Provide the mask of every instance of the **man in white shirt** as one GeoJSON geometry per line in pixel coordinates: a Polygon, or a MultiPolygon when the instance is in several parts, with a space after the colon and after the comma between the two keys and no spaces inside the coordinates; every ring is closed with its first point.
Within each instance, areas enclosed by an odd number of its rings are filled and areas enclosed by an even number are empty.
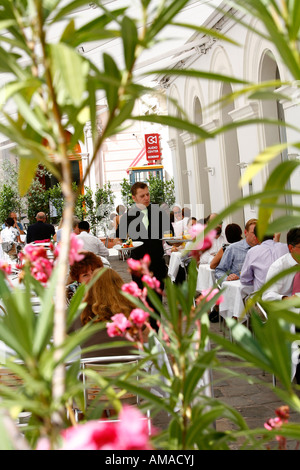
{"type": "Polygon", "coordinates": [[[88,221],[80,221],[78,226],[80,233],[76,236],[83,241],[83,250],[90,251],[99,256],[106,258],[109,256],[109,249],[95,236],[90,233],[90,227],[88,221]]]}
{"type": "MultiPolygon", "coordinates": [[[[268,271],[266,278],[266,283],[278,274],[286,270],[295,266],[300,263],[300,228],[292,228],[287,235],[287,245],[290,252],[282,256],[272,263],[268,271]]],[[[282,277],[276,281],[263,293],[262,298],[265,301],[279,300],[293,296],[292,295],[293,283],[295,275],[295,271],[282,277]]]]}

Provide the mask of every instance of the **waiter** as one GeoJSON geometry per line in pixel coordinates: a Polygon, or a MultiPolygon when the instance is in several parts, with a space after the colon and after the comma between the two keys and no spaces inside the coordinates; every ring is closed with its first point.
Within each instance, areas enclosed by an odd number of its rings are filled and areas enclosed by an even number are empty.
{"type": "MultiPolygon", "coordinates": [[[[149,189],[146,183],[142,182],[136,182],[131,188],[132,198],[135,204],[120,218],[120,223],[117,230],[116,237],[126,240],[129,236],[133,241],[142,241],[144,244],[130,251],[130,257],[134,259],[139,260],[143,258],[145,254],[149,254],[151,261],[149,269],[160,282],[162,291],[164,287],[164,280],[167,275],[167,269],[164,258],[164,251],[162,243],[164,231],[171,231],[171,221],[168,213],[156,204],[151,204],[149,189]]],[[[143,284],[140,278],[132,274],[132,279],[142,288],[143,284]]],[[[156,328],[156,323],[151,319],[152,326],[156,328]]],[[[155,312],[159,315],[161,312],[155,312]]]]}

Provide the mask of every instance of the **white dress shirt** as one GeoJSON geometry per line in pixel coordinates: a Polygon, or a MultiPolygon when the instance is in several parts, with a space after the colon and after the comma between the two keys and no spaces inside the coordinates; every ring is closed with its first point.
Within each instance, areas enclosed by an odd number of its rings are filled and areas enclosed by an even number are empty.
{"type": "Polygon", "coordinates": [[[224,244],[228,243],[224,234],[222,232],[219,237],[214,239],[211,248],[206,251],[201,255],[200,260],[200,264],[210,264],[210,263],[214,257],[222,247],[224,244]]]}
{"type": "Polygon", "coordinates": [[[90,251],[99,256],[108,257],[109,255],[109,249],[95,236],[85,231],[82,231],[77,237],[83,241],[84,245],[83,244],[83,249],[87,251],[90,251]]]}
{"type": "MultiPolygon", "coordinates": [[[[292,296],[292,290],[295,273],[293,273],[282,277],[274,283],[263,293],[262,298],[264,301],[281,300],[285,296],[292,296]]],[[[288,269],[296,265],[297,263],[290,253],[287,253],[276,260],[270,267],[267,274],[266,279],[266,283],[276,275],[283,271],[288,269]]]]}

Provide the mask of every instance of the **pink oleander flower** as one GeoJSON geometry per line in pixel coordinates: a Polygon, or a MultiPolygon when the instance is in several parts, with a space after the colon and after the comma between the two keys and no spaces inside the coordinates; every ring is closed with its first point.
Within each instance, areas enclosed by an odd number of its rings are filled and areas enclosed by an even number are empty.
{"type": "Polygon", "coordinates": [[[280,428],[283,422],[282,421],[279,417],[275,417],[277,418],[271,418],[264,423],[264,426],[266,429],[271,431],[271,430],[280,428]]]}
{"type": "Polygon", "coordinates": [[[149,268],[151,261],[151,257],[147,254],[145,254],[143,258],[139,260],[131,259],[131,258],[127,260],[127,263],[131,272],[139,276],[143,275],[144,274],[149,274],[149,268]]]}
{"type": "Polygon", "coordinates": [[[117,450],[116,445],[118,441],[117,436],[117,427],[115,422],[110,423],[105,420],[100,422],[96,421],[89,421],[84,424],[69,428],[62,432],[63,441],[62,450],[101,450],[106,449],[117,450]]]}
{"type": "Polygon", "coordinates": [[[150,258],[149,254],[145,254],[143,258],[142,259],[142,264],[148,266],[149,266],[151,262],[151,258],[150,258]]]}
{"type": "Polygon", "coordinates": [[[188,233],[191,235],[192,239],[193,239],[200,235],[204,230],[206,226],[199,223],[197,223],[188,228],[188,233]]]}
{"type": "MultiPolygon", "coordinates": [[[[288,422],[289,416],[289,407],[285,405],[283,405],[275,410],[277,417],[273,418],[271,418],[264,423],[264,427],[268,430],[270,431],[278,429],[280,429],[283,424],[287,422],[288,422]]],[[[280,450],[284,450],[286,449],[286,445],[287,439],[283,436],[277,435],[276,438],[279,444],[279,448],[280,450]]]]}
{"type": "Polygon", "coordinates": [[[46,258],[38,258],[32,263],[31,268],[31,274],[38,280],[43,283],[47,283],[47,282],[51,275],[53,269],[53,265],[52,261],[46,258]]]}
{"type": "Polygon", "coordinates": [[[107,333],[109,337],[122,336],[123,336],[123,334],[117,327],[114,323],[106,323],[107,333]]]}
{"type": "Polygon", "coordinates": [[[107,330],[108,335],[111,337],[118,336],[122,336],[126,329],[131,327],[131,323],[130,322],[122,312],[111,317],[112,323],[108,323],[106,324],[107,330]]]}
{"type": "Polygon", "coordinates": [[[61,450],[151,450],[149,440],[147,419],[143,417],[139,410],[133,407],[125,406],[119,414],[118,421],[103,420],[99,421],[88,421],[87,423],[78,425],[67,429],[62,432],[63,442],[61,450]]]}
{"type": "MultiPolygon", "coordinates": [[[[119,415],[120,420],[117,431],[118,431],[118,439],[119,449],[130,450],[150,450],[151,448],[149,441],[148,428],[148,422],[137,408],[130,406],[124,406],[122,410],[119,415]]],[[[156,434],[156,430],[152,428],[152,435],[156,434]]]]}
{"type": "Polygon", "coordinates": [[[4,274],[8,274],[7,275],[11,274],[11,265],[6,262],[2,260],[0,260],[0,270],[4,272],[4,274]]]}
{"type": "Polygon", "coordinates": [[[149,287],[153,289],[158,290],[160,289],[160,281],[156,279],[156,278],[146,274],[142,276],[142,281],[146,283],[149,287]]]}
{"type": "Polygon", "coordinates": [[[149,317],[149,313],[144,311],[143,309],[137,308],[133,310],[132,311],[129,317],[135,325],[139,326],[143,326],[145,322],[148,318],[149,317]]]}
{"type": "MultiPolygon", "coordinates": [[[[76,234],[72,233],[71,234],[70,242],[69,257],[69,264],[73,266],[74,262],[80,261],[85,258],[84,257],[84,253],[80,253],[80,252],[83,248],[84,243],[81,239],[76,236],[76,234]]],[[[54,254],[56,258],[57,257],[59,256],[60,248],[60,242],[56,247],[54,254]]]]}
{"type": "Polygon", "coordinates": [[[141,264],[139,260],[134,260],[136,259],[129,258],[127,261],[127,263],[131,271],[132,270],[134,272],[140,272],[141,270],[141,264]]]}
{"type": "Polygon", "coordinates": [[[142,296],[142,291],[138,286],[136,282],[132,281],[129,283],[123,284],[121,290],[135,297],[139,297],[138,298],[142,296]]]}
{"type": "Polygon", "coordinates": [[[24,255],[22,252],[21,257],[26,258],[31,262],[35,262],[37,259],[42,258],[47,258],[47,253],[46,249],[42,246],[37,246],[30,244],[29,244],[24,247],[24,255]]]}
{"type": "Polygon", "coordinates": [[[282,422],[287,422],[290,416],[289,411],[289,406],[285,405],[283,405],[281,406],[275,410],[275,412],[278,417],[284,421],[282,422]]]}
{"type": "MultiPolygon", "coordinates": [[[[220,291],[216,288],[214,289],[212,289],[202,290],[201,295],[207,301],[209,301],[215,297],[219,292],[220,291]]],[[[218,305],[224,301],[224,296],[222,295],[215,301],[216,305],[218,305]]]]}
{"type": "Polygon", "coordinates": [[[192,239],[196,239],[199,238],[199,239],[196,244],[192,249],[190,253],[194,257],[198,260],[201,254],[201,253],[198,252],[203,252],[209,249],[212,245],[216,235],[216,230],[213,230],[208,233],[205,237],[200,235],[203,233],[206,226],[201,224],[196,224],[188,228],[188,230],[190,235],[191,235],[192,239]]]}

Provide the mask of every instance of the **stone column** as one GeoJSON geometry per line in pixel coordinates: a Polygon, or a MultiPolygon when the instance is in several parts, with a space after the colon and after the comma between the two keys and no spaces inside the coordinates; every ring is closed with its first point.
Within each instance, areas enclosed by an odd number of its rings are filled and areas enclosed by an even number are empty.
{"type": "Polygon", "coordinates": [[[190,203],[191,215],[196,217],[197,219],[204,218],[205,215],[201,198],[201,194],[199,184],[200,182],[196,151],[195,146],[191,144],[196,138],[187,131],[180,134],[186,148],[187,174],[188,178],[189,190],[189,197],[190,203]]]}
{"type": "MultiPolygon", "coordinates": [[[[262,134],[263,129],[257,125],[252,125],[248,126],[242,126],[237,128],[237,138],[238,142],[240,163],[238,164],[240,168],[241,176],[243,175],[247,167],[252,163],[255,158],[262,150],[265,146],[263,142],[264,138],[262,134]]],[[[259,117],[259,106],[257,102],[253,101],[247,104],[233,110],[229,114],[233,121],[239,121],[257,118],[259,117]]],[[[243,197],[254,193],[260,192],[262,190],[267,177],[267,169],[264,169],[254,176],[252,181],[245,184],[242,188],[243,197]]],[[[256,218],[258,214],[255,206],[252,204],[244,207],[245,222],[251,218],[256,218]]]]}
{"type": "Polygon", "coordinates": [[[171,155],[173,166],[174,175],[175,195],[175,201],[180,204],[182,203],[181,201],[183,200],[182,195],[181,179],[180,178],[178,166],[177,147],[176,139],[172,138],[167,142],[171,151],[171,155]]]}

